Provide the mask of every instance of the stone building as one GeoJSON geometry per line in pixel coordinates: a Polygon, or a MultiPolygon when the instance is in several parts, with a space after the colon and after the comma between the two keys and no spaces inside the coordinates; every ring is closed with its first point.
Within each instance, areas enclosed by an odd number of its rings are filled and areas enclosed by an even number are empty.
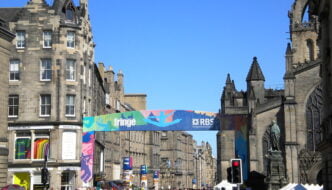
{"type": "MultiPolygon", "coordinates": [[[[105,132],[105,173],[104,171],[106,181],[113,180],[120,180],[123,173],[122,167],[123,157],[132,157],[133,161],[133,168],[132,183],[137,186],[140,186],[141,180],[140,169],[142,165],[147,165],[149,171],[147,176],[148,180],[148,187],[153,187],[153,175],[154,171],[159,171],[160,157],[160,131],[129,131],[127,132],[105,132]]],[[[106,102],[107,113],[114,113],[139,110],[146,110],[146,94],[124,94],[124,75],[121,70],[116,77],[112,68],[106,70],[103,63],[99,63],[99,70],[103,77],[106,88],[107,104],[106,102]]]]}
{"type": "MultiPolygon", "coordinates": [[[[221,113],[224,117],[222,130],[218,135],[218,180],[226,179],[230,159],[236,157],[242,158],[244,166],[245,179],[249,179],[255,175],[260,175],[262,180],[268,182],[274,169],[269,166],[270,160],[268,156],[271,152],[272,145],[270,128],[273,120],[279,125],[281,134],[280,143],[280,151],[282,155],[281,164],[278,165],[278,174],[283,181],[293,183],[316,183],[321,184],[322,166],[322,158],[318,150],[318,145],[322,139],[322,133],[321,128],[323,112],[323,95],[320,72],[319,48],[317,44],[317,33],[319,26],[317,17],[308,14],[309,5],[307,0],[296,0],[289,12],[290,24],[290,37],[291,43],[287,44],[285,65],[284,90],[267,89],[264,87],[265,77],[258,63],[258,59],[254,58],[246,79],[247,83],[247,91],[238,91],[228,74],[221,99],[221,113]],[[240,147],[241,141],[244,146],[240,147]]],[[[279,188],[270,186],[271,189],[279,188]]]]}
{"type": "Polygon", "coordinates": [[[160,186],[162,189],[179,188],[194,188],[192,183],[195,178],[195,169],[194,165],[195,163],[193,154],[195,150],[194,149],[194,141],[191,135],[185,132],[179,131],[161,131],[161,139],[160,156],[161,160],[160,169],[160,186]]]}
{"type": "Polygon", "coordinates": [[[332,41],[331,43],[332,33],[332,16],[331,12],[332,8],[332,4],[331,1],[325,0],[312,0],[309,2],[311,7],[310,11],[312,15],[318,16],[318,19],[320,23],[318,42],[320,49],[321,67],[321,71],[323,94],[324,105],[323,106],[322,128],[321,129],[322,137],[322,141],[318,147],[319,151],[322,152],[323,162],[322,178],[324,182],[324,189],[332,189],[332,138],[331,117],[332,113],[331,108],[332,99],[331,92],[331,69],[332,65],[331,52],[332,41]]]}
{"type": "Polygon", "coordinates": [[[105,91],[93,61],[94,53],[94,46],[88,14],[88,0],[81,0],[79,7],[69,0],[55,0],[53,5],[49,6],[44,0],[30,0],[24,8],[0,8],[0,15],[9,22],[9,30],[17,35],[10,48],[9,75],[9,100],[8,111],[9,149],[8,176],[7,183],[13,183],[20,184],[28,189],[34,189],[41,186],[41,169],[43,165],[44,155],[48,156],[49,182],[53,188],[59,189],[65,187],[76,188],[84,185],[80,178],[81,165],[80,161],[82,136],[82,117],[88,115],[97,115],[103,113],[101,109],[105,95],[105,91]]]}
{"type": "Polygon", "coordinates": [[[8,90],[8,76],[9,58],[10,54],[11,42],[15,36],[12,32],[10,32],[8,27],[8,23],[6,22],[0,17],[0,74],[0,106],[0,122],[1,120],[0,129],[1,132],[0,137],[0,169],[1,167],[0,174],[0,187],[4,187],[7,182],[8,155],[8,136],[7,129],[8,125],[7,124],[8,90]]]}
{"type": "Polygon", "coordinates": [[[208,189],[209,188],[213,188],[216,184],[215,178],[216,172],[216,164],[215,166],[216,161],[212,154],[212,149],[210,144],[209,143],[201,142],[201,144],[199,145],[194,144],[194,160],[195,170],[194,168],[195,178],[197,181],[196,188],[202,189],[204,188],[208,189]]]}

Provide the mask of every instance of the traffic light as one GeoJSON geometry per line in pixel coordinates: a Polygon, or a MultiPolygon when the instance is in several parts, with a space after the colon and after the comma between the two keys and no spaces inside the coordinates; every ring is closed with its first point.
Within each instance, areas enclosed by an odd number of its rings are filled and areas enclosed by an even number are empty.
{"type": "Polygon", "coordinates": [[[242,174],[242,163],[241,159],[231,159],[231,167],[232,179],[232,183],[237,184],[241,184],[243,183],[242,174]]]}
{"type": "Polygon", "coordinates": [[[43,169],[42,167],[41,174],[41,181],[43,185],[44,183],[44,185],[48,183],[48,177],[49,173],[48,175],[48,169],[44,167],[43,169]]]}

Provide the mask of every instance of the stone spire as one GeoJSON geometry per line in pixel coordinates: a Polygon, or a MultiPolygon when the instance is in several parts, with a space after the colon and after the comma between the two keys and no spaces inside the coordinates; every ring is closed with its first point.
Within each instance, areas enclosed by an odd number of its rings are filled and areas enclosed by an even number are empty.
{"type": "Polygon", "coordinates": [[[258,63],[257,58],[258,57],[254,57],[253,60],[251,67],[247,76],[246,81],[265,81],[265,79],[262,71],[258,63]]]}
{"type": "Polygon", "coordinates": [[[229,72],[227,75],[226,81],[226,85],[231,83],[231,80],[229,72]]]}

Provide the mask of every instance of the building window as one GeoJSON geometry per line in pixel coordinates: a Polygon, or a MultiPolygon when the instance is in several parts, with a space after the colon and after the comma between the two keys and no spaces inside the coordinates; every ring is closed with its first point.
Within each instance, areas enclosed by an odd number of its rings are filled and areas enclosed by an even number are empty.
{"type": "Polygon", "coordinates": [[[75,20],[75,11],[74,7],[72,3],[69,3],[66,8],[65,13],[66,21],[69,21],[74,22],[75,20]]]}
{"type": "Polygon", "coordinates": [[[74,190],[75,184],[75,172],[73,171],[64,171],[61,176],[61,190],[74,190]]]}
{"type": "Polygon", "coordinates": [[[314,44],[312,40],[310,39],[308,39],[307,42],[307,58],[311,61],[315,60],[314,59],[314,44]]]}
{"type": "Polygon", "coordinates": [[[64,131],[62,135],[62,159],[65,160],[75,160],[76,158],[76,151],[77,133],[74,131],[64,131]]]}
{"type": "Polygon", "coordinates": [[[86,113],[86,97],[84,97],[83,102],[83,107],[82,111],[83,115],[86,115],[87,111],[86,113]]]}
{"type": "Polygon", "coordinates": [[[67,34],[67,47],[72,48],[76,47],[75,46],[75,32],[71,31],[68,31],[67,34]]]}
{"type": "Polygon", "coordinates": [[[41,60],[40,71],[40,80],[43,81],[50,81],[52,78],[52,66],[51,59],[43,59],[41,60]]]}
{"type": "Polygon", "coordinates": [[[16,34],[16,47],[19,48],[25,48],[26,44],[26,38],[25,34],[26,35],[25,31],[17,31],[16,34]]]}
{"type": "Polygon", "coordinates": [[[19,105],[19,96],[17,95],[9,95],[8,106],[8,117],[18,117],[19,105]]]}
{"type": "Polygon", "coordinates": [[[40,116],[49,117],[51,113],[51,95],[41,95],[40,98],[40,116]]]}
{"type": "Polygon", "coordinates": [[[9,74],[9,80],[12,81],[16,81],[20,80],[20,76],[19,67],[20,61],[18,60],[12,60],[10,61],[9,74]]]}
{"type": "Polygon", "coordinates": [[[75,116],[75,95],[67,95],[66,98],[66,116],[75,116]]]}
{"type": "Polygon", "coordinates": [[[90,88],[91,84],[91,79],[92,81],[91,72],[91,68],[89,68],[88,75],[88,85],[90,88]]]}
{"type": "Polygon", "coordinates": [[[73,81],[75,81],[76,69],[75,70],[76,66],[75,60],[69,59],[66,62],[66,80],[73,81]]]}
{"type": "Polygon", "coordinates": [[[43,47],[46,48],[51,48],[52,44],[52,31],[44,31],[43,34],[43,47]]]}
{"type": "Polygon", "coordinates": [[[34,136],[30,131],[29,131],[19,131],[21,132],[17,132],[16,136],[15,145],[15,159],[31,159],[31,158],[39,160],[44,159],[45,155],[49,157],[49,133],[47,132],[35,132],[34,136]],[[33,153],[32,155],[30,154],[33,153]]]}

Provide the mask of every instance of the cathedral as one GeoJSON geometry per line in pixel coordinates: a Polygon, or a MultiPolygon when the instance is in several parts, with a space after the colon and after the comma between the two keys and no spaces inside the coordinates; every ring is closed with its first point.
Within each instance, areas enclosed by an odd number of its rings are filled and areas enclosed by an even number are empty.
{"type": "Polygon", "coordinates": [[[222,130],[217,134],[218,144],[218,181],[227,178],[227,169],[231,158],[237,157],[243,159],[243,178],[248,181],[247,185],[259,189],[265,188],[272,189],[277,189],[288,183],[299,183],[322,184],[322,173],[323,165],[322,156],[318,149],[323,137],[321,127],[323,120],[323,94],[320,61],[320,51],[317,43],[320,24],[317,16],[309,14],[310,6],[309,0],[295,0],[288,14],[290,21],[290,43],[286,45],[285,57],[284,90],[268,89],[264,87],[265,79],[264,74],[259,65],[259,58],[254,57],[246,78],[247,86],[246,91],[238,91],[229,73],[228,75],[221,99],[222,130]],[[274,121],[280,129],[277,151],[273,151],[272,127],[274,121]],[[267,185],[263,187],[256,187],[263,182],[267,185]],[[279,157],[275,156],[278,151],[279,157]]]}

